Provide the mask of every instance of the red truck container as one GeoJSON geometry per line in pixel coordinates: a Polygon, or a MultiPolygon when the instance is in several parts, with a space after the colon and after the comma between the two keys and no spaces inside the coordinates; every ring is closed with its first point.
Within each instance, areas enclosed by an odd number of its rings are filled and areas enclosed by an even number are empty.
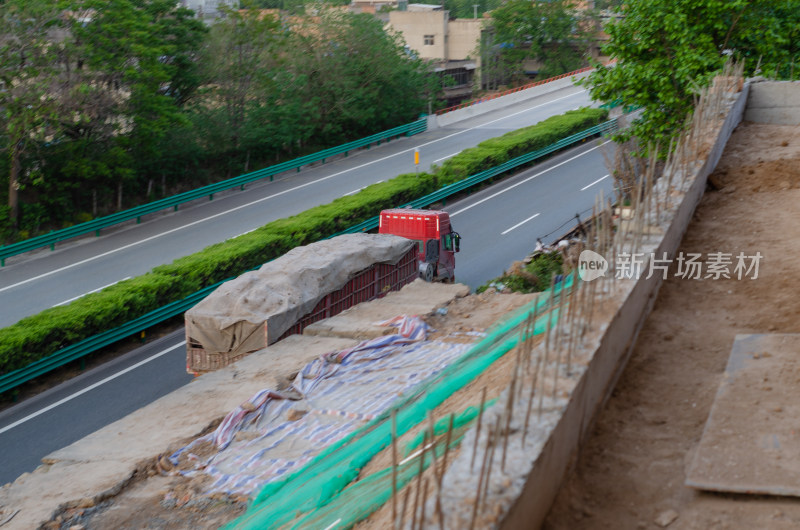
{"type": "Polygon", "coordinates": [[[396,235],[417,241],[419,272],[420,277],[429,282],[434,280],[451,282],[455,281],[455,253],[460,251],[460,235],[452,229],[448,212],[437,210],[407,209],[389,209],[381,212],[379,218],[379,233],[396,235]]]}

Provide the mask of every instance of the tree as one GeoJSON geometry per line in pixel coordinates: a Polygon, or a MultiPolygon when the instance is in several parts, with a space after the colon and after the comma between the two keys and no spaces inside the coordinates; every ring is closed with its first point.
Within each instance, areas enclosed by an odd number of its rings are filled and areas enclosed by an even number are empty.
{"type": "MultiPolygon", "coordinates": [[[[198,74],[196,53],[206,32],[202,23],[192,18],[192,11],[177,7],[170,0],[69,0],[69,38],[60,70],[65,81],[59,103],[70,112],[62,113],[69,118],[63,125],[67,143],[55,149],[63,162],[58,167],[67,184],[72,183],[75,189],[92,189],[92,213],[97,214],[97,195],[116,194],[116,209],[123,208],[123,190],[126,183],[135,183],[137,178],[147,176],[158,168],[158,160],[163,156],[162,142],[171,129],[185,121],[182,108],[193,96],[201,80],[198,74]]],[[[149,189],[153,179],[147,179],[149,189]]]]}
{"type": "Polygon", "coordinates": [[[458,18],[476,18],[481,18],[484,13],[491,11],[501,5],[502,0],[445,0],[444,7],[448,10],[451,17],[458,18]]]}
{"type": "Polygon", "coordinates": [[[481,53],[487,70],[481,74],[488,78],[493,78],[500,83],[517,83],[527,78],[524,65],[528,61],[534,61],[539,64],[537,76],[548,77],[577,69],[588,64],[586,56],[589,48],[589,42],[594,33],[593,15],[591,11],[577,9],[573,0],[534,1],[528,0],[509,0],[491,12],[492,18],[488,25],[488,33],[481,42],[481,53]]]}
{"type": "Polygon", "coordinates": [[[700,87],[706,86],[730,53],[746,62],[746,71],[752,73],[760,61],[762,72],[788,76],[792,61],[800,51],[800,0],[630,0],[620,8],[624,18],[605,27],[610,39],[603,52],[618,61],[616,65],[607,67],[601,65],[584,81],[590,88],[593,99],[601,101],[621,100],[627,105],[634,105],[643,108],[643,117],[621,134],[622,140],[636,135],[644,142],[660,142],[664,144],[679,131],[693,105],[693,100],[700,87]]]}
{"type": "Polygon", "coordinates": [[[291,78],[283,93],[288,89],[301,97],[307,109],[315,109],[310,113],[306,113],[306,122],[300,126],[307,131],[313,131],[314,140],[318,145],[335,143],[363,136],[413,120],[427,110],[429,101],[435,101],[441,90],[430,65],[408,54],[399,36],[385,32],[380,21],[368,14],[354,14],[333,10],[324,10],[319,17],[305,17],[302,23],[292,29],[293,37],[288,66],[291,70],[291,78]]]}
{"type": "Polygon", "coordinates": [[[55,78],[54,58],[58,47],[53,45],[53,35],[60,24],[59,12],[51,1],[44,0],[7,0],[0,11],[0,112],[0,123],[3,141],[3,148],[9,160],[8,189],[8,219],[13,228],[17,228],[19,220],[19,191],[25,187],[25,176],[29,179],[35,177],[37,167],[22,168],[24,156],[52,133],[56,108],[56,102],[52,91],[55,78]]]}
{"type": "MultiPolygon", "coordinates": [[[[245,171],[248,165],[250,149],[263,144],[264,134],[275,118],[260,114],[267,121],[257,124],[258,132],[250,130],[252,112],[265,106],[269,100],[274,101],[275,89],[275,78],[279,73],[284,57],[287,36],[278,17],[272,14],[263,14],[256,10],[227,11],[225,20],[219,22],[214,25],[203,53],[204,76],[208,83],[202,103],[198,110],[200,117],[214,129],[206,128],[210,142],[209,148],[216,152],[237,154],[245,151],[245,171]]],[[[228,172],[234,171],[235,166],[228,164],[228,172]]]]}

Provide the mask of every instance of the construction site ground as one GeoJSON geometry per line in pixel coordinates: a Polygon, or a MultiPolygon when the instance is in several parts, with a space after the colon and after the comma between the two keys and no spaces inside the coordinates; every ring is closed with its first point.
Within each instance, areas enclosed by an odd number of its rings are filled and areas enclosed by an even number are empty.
{"type": "MultiPolygon", "coordinates": [[[[211,498],[200,494],[204,481],[175,475],[164,476],[158,472],[156,464],[159,455],[154,454],[150,460],[141,462],[135,477],[115,495],[95,506],[90,500],[66,510],[48,524],[53,528],[148,528],[157,529],[216,528],[236,518],[246,510],[247,499],[222,496],[211,498]]],[[[423,319],[435,330],[429,337],[433,338],[461,333],[465,342],[477,339],[462,333],[472,331],[484,331],[497,320],[533,299],[536,295],[502,294],[491,291],[477,295],[466,296],[468,288],[456,285],[440,287],[451,292],[449,303],[439,305],[442,309],[426,314],[423,319]]],[[[437,419],[451,412],[459,412],[469,405],[479,405],[482,388],[486,388],[487,400],[497,397],[510,381],[508,362],[513,363],[511,356],[506,355],[466,388],[455,394],[434,412],[437,419]]],[[[384,314],[388,309],[384,306],[369,307],[378,301],[357,307],[331,320],[337,319],[340,329],[347,329],[362,338],[369,338],[377,332],[371,324],[379,313],[384,314]],[[360,316],[362,327],[356,326],[360,316]]],[[[369,464],[364,473],[390,465],[389,451],[384,451],[369,464]]],[[[385,527],[386,510],[381,510],[363,524],[372,527],[385,527]]],[[[275,381],[289,381],[293,373],[270,374],[265,380],[266,387],[275,381]]],[[[415,282],[410,288],[431,289],[415,282]]],[[[410,439],[417,431],[407,434],[410,439]]]]}
{"type": "MultiPolygon", "coordinates": [[[[686,474],[700,440],[736,334],[800,333],[800,299],[796,285],[800,269],[800,127],[744,123],[736,129],[710,182],[717,184],[707,189],[678,252],[707,254],[712,252],[762,254],[757,279],[688,280],[674,277],[674,265],[659,293],[655,306],[641,331],[632,356],[578,458],[574,471],[565,481],[544,526],[549,529],[657,528],[722,529],[779,529],[800,528],[800,498],[699,492],[684,485],[686,474]]],[[[756,392],[740,397],[758,404],[756,392]]],[[[741,418],[738,429],[747,429],[747,418],[741,418]]],[[[771,391],[768,380],[758,392],[771,391]]]]}

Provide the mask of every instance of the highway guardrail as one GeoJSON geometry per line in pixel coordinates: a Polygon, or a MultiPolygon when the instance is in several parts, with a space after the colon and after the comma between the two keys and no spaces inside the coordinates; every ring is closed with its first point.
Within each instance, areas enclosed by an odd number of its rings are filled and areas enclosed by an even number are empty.
{"type": "MultiPolygon", "coordinates": [[[[0,376],[0,393],[10,390],[34,378],[42,375],[69,362],[76,360],[99,349],[182,313],[203,299],[229,278],[194,293],[181,300],[173,302],[122,325],[63,348],[54,354],[39,360],[25,367],[0,376]]],[[[405,204],[401,207],[421,208],[443,200],[510,170],[514,169],[593,136],[616,132],[618,126],[617,119],[612,119],[565,138],[547,147],[526,154],[442,188],[432,193],[405,204]]],[[[374,217],[337,234],[364,232],[378,227],[378,216],[374,217]]]]}
{"type": "Polygon", "coordinates": [[[266,178],[273,179],[274,175],[295,169],[299,172],[301,167],[319,161],[325,163],[326,159],[342,154],[346,156],[352,151],[401,136],[410,136],[427,131],[427,120],[423,118],[413,122],[347,143],[229,179],[112,214],[12,244],[0,246],[0,266],[4,266],[6,258],[50,245],[51,250],[55,248],[56,243],[92,232],[99,236],[101,229],[134,219],[140,222],[142,216],[169,208],[177,210],[179,205],[208,196],[212,201],[214,194],[237,187],[244,189],[244,185],[266,178]]]}

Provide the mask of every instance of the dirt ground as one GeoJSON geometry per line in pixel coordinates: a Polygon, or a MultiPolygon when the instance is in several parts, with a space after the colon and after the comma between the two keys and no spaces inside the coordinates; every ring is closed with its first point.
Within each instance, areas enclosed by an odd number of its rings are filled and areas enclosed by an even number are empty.
{"type": "Polygon", "coordinates": [[[800,502],[799,498],[705,493],[684,486],[686,473],[700,439],[736,334],[800,332],[800,298],[794,285],[800,266],[800,127],[742,123],[733,134],[712,180],[718,184],[718,189],[707,189],[678,252],[707,254],[713,252],[762,254],[757,279],[688,280],[674,277],[674,269],[660,290],[655,307],[642,329],[632,357],[581,452],[572,475],[566,480],[546,521],[545,529],[615,528],[768,529],[800,528],[800,502]]]}
{"type": "MultiPolygon", "coordinates": [[[[136,478],[118,495],[97,506],[75,508],[68,510],[49,524],[53,528],[177,529],[190,528],[217,528],[244,513],[248,499],[219,496],[209,497],[202,495],[202,481],[173,475],[165,476],[159,473],[156,464],[157,454],[153,460],[142,464],[136,478]]],[[[435,313],[424,318],[436,331],[429,337],[438,338],[450,335],[447,340],[472,341],[477,339],[463,334],[469,331],[485,331],[500,317],[534,299],[536,295],[504,294],[488,292],[457,299],[447,306],[446,315],[435,313]]],[[[478,379],[443,403],[433,414],[436,421],[452,412],[460,412],[468,406],[480,404],[480,396],[483,388],[487,389],[487,400],[497,397],[509,383],[509,364],[513,362],[512,356],[506,355],[495,363],[478,379]]],[[[363,472],[362,476],[391,465],[391,455],[387,450],[375,457],[363,472]]],[[[385,527],[391,513],[385,507],[364,523],[361,527],[385,527]]],[[[433,470],[427,469],[426,476],[431,474],[433,470]]]]}

